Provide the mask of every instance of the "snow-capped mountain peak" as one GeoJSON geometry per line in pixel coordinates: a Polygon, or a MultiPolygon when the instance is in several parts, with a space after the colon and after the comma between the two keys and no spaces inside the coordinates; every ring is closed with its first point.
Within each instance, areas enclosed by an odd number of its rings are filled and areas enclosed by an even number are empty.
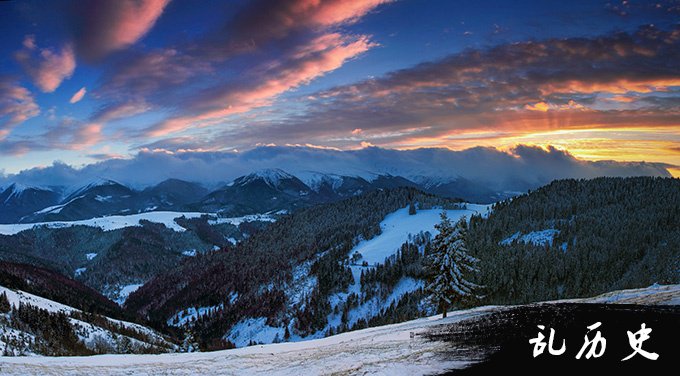
{"type": "Polygon", "coordinates": [[[298,178],[302,181],[314,191],[318,193],[322,185],[326,184],[330,186],[333,190],[336,190],[343,184],[344,178],[343,176],[336,174],[325,173],[313,171],[306,171],[297,174],[298,178]]]}
{"type": "Polygon", "coordinates": [[[262,180],[271,187],[275,188],[279,186],[281,181],[289,179],[295,179],[294,176],[278,168],[272,169],[264,169],[256,171],[248,175],[235,179],[233,185],[245,185],[253,182],[257,180],[262,180]]]}
{"type": "Polygon", "coordinates": [[[17,198],[21,196],[25,192],[29,190],[44,191],[48,191],[48,189],[40,187],[34,186],[25,185],[20,183],[13,183],[5,189],[2,193],[6,194],[4,201],[5,204],[13,198],[17,198]]]}

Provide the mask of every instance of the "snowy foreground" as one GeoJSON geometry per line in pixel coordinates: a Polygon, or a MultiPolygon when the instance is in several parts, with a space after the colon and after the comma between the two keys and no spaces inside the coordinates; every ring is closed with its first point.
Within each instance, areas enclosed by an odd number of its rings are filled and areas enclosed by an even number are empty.
{"type": "MultiPolygon", "coordinates": [[[[232,350],[202,353],[147,355],[102,355],[86,357],[32,357],[0,358],[0,374],[5,375],[178,375],[204,374],[209,375],[256,374],[306,375],[325,374],[387,374],[392,375],[437,374],[451,369],[465,367],[469,363],[449,361],[441,354],[447,348],[444,343],[427,341],[422,334],[436,327],[495,312],[505,308],[488,306],[469,310],[452,312],[446,320],[437,316],[391,325],[366,329],[311,341],[255,346],[232,350]]],[[[680,285],[663,286],[655,285],[647,288],[614,292],[587,299],[574,299],[569,302],[659,304],[680,304],[680,285]]]]}

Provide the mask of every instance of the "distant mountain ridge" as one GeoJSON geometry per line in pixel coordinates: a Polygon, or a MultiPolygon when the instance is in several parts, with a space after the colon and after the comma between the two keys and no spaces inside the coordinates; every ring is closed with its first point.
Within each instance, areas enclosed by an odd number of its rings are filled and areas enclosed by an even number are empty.
{"type": "Polygon", "coordinates": [[[113,180],[102,179],[77,187],[34,187],[12,184],[0,193],[0,223],[30,223],[80,220],[112,215],[126,215],[152,211],[190,211],[222,214],[226,216],[238,216],[250,214],[293,210],[318,204],[331,202],[379,189],[389,189],[401,187],[415,188],[449,198],[458,198],[473,202],[488,203],[507,197],[506,193],[494,191],[486,187],[461,178],[451,180],[432,177],[419,177],[413,180],[391,174],[376,174],[364,177],[316,172],[300,173],[298,177],[281,169],[262,169],[237,178],[216,190],[210,191],[200,184],[175,178],[138,190],[113,180]]]}

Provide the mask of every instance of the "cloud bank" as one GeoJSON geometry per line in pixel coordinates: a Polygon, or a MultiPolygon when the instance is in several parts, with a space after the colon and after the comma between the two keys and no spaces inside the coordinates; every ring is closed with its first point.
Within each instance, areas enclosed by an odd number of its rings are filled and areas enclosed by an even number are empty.
{"type": "Polygon", "coordinates": [[[6,185],[12,182],[44,186],[55,185],[78,186],[99,178],[109,178],[139,188],[155,184],[170,177],[199,182],[209,187],[214,187],[229,182],[235,178],[263,168],[280,168],[304,178],[314,172],[369,177],[379,174],[400,175],[419,182],[427,178],[455,179],[460,177],[483,184],[498,191],[521,191],[539,186],[559,178],[592,178],[600,176],[669,176],[664,164],[638,162],[630,163],[607,161],[592,162],[580,160],[564,151],[527,146],[519,146],[507,152],[491,148],[473,148],[461,151],[435,148],[431,149],[397,150],[372,147],[358,150],[346,151],[308,147],[261,147],[245,152],[192,152],[176,153],[143,151],[130,159],[110,159],[77,169],[56,161],[52,166],[27,170],[13,175],[5,175],[0,178],[0,184],[6,185]]]}

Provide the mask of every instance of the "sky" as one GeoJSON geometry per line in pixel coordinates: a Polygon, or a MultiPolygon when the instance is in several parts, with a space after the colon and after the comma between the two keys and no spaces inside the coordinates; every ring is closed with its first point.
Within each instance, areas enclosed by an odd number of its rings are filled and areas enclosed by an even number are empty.
{"type": "Polygon", "coordinates": [[[35,168],[87,165],[159,155],[242,153],[264,146],[298,146],[330,150],[447,148],[456,151],[478,147],[493,148],[514,157],[525,145],[589,161],[642,161],[659,163],[677,177],[680,172],[680,1],[514,1],[390,0],[191,1],[187,0],[37,1],[0,1],[0,171],[4,176],[35,168]]]}

